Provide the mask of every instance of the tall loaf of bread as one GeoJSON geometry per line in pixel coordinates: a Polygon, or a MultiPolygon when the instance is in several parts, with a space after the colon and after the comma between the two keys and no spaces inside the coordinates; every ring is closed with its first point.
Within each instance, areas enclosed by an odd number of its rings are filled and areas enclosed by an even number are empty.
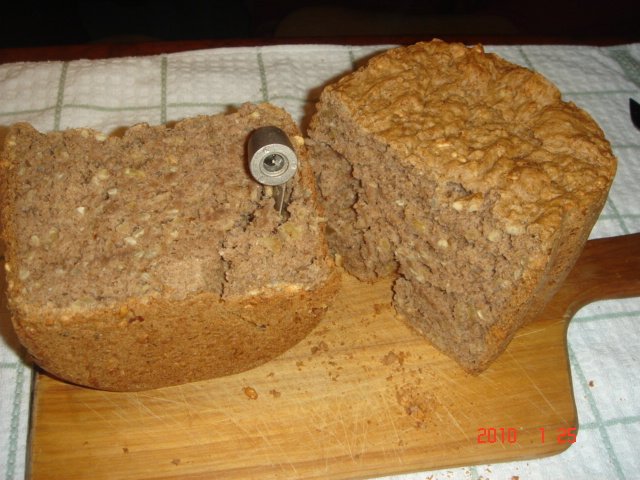
{"type": "Polygon", "coordinates": [[[540,75],[485,52],[480,48],[434,41],[391,50],[373,58],[366,66],[323,89],[309,132],[321,195],[329,218],[328,236],[331,247],[342,255],[345,269],[364,280],[374,280],[383,275],[398,274],[394,286],[395,307],[409,323],[469,372],[481,372],[504,349],[518,327],[538,313],[571,269],[603,206],[616,170],[616,161],[601,129],[584,111],[562,100],[558,89],[540,75]]]}
{"type": "Polygon", "coordinates": [[[288,114],[275,106],[245,104],[235,113],[186,119],[172,127],[136,125],[117,138],[86,129],[41,134],[25,123],[10,128],[1,157],[3,237],[5,241],[9,304],[17,334],[37,363],[50,372],[69,381],[102,389],[139,390],[210,378],[244,370],[267,361],[298,342],[318,323],[339,283],[326,245],[322,213],[318,210],[316,189],[302,137],[288,114]],[[256,183],[247,172],[246,139],[255,128],[272,124],[286,131],[301,162],[294,180],[286,217],[274,208],[273,191],[256,183]]]}

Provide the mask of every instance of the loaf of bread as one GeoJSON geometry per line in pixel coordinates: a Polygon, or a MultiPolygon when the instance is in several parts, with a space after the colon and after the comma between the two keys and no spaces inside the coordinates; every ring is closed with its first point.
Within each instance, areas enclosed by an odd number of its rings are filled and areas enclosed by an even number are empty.
{"type": "Polygon", "coordinates": [[[343,257],[344,268],[361,279],[371,281],[385,275],[397,275],[394,286],[394,305],[404,319],[470,373],[483,371],[504,349],[520,325],[540,312],[573,266],[605,202],[617,164],[602,131],[586,112],[563,100],[557,88],[540,75],[485,52],[480,48],[435,41],[391,50],[374,57],[366,66],[326,87],[322,93],[309,132],[313,160],[328,219],[329,245],[343,257]]]}
{"type": "Polygon", "coordinates": [[[107,390],[140,390],[211,378],[245,370],[272,359],[302,339],[318,322],[340,283],[324,238],[324,219],[318,208],[316,188],[303,139],[287,112],[268,104],[244,105],[235,113],[186,119],[171,127],[135,125],[120,136],[107,136],[87,128],[42,134],[26,124],[15,124],[7,133],[1,159],[2,236],[6,244],[5,267],[8,283],[8,298],[16,332],[36,362],[46,370],[70,382],[107,390]],[[286,132],[299,159],[299,170],[291,182],[291,196],[284,217],[274,207],[273,190],[254,181],[248,171],[246,145],[251,131],[270,124],[286,132]]]}

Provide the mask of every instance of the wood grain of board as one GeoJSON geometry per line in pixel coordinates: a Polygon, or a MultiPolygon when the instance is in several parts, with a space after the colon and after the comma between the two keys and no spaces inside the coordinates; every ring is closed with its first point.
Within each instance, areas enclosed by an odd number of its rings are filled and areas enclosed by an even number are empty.
{"type": "Polygon", "coordinates": [[[483,374],[471,377],[405,325],[391,307],[390,281],[366,284],[344,274],[341,292],[322,323],[300,344],[268,364],[233,376],[151,391],[131,393],[101,392],[67,384],[42,373],[37,375],[33,405],[29,466],[32,479],[114,479],[307,478],[330,479],[366,478],[397,473],[538,457],[559,453],[571,445],[565,429],[578,427],[567,353],[566,332],[569,321],[579,307],[594,300],[640,295],[640,234],[590,241],[570,277],[539,318],[521,329],[503,355],[483,374]],[[482,428],[496,428],[496,442],[487,429],[486,443],[480,443],[482,428]]]}

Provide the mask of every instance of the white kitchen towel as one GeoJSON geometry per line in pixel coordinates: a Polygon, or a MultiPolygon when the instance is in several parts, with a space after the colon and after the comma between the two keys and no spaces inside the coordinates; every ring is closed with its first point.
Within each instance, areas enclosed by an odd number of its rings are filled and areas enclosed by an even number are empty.
{"type": "MultiPolygon", "coordinates": [[[[79,127],[93,127],[108,133],[138,122],[160,124],[199,114],[217,113],[244,102],[268,101],[286,108],[304,129],[323,85],[354,69],[386,46],[346,46],[302,45],[213,49],[147,57],[65,62],[19,63],[0,65],[0,139],[9,124],[26,120],[42,131],[79,127]]],[[[640,430],[640,298],[601,302],[582,308],[569,326],[569,349],[580,427],[577,442],[563,454],[543,459],[411,474],[388,478],[407,479],[455,479],[640,478],[640,457],[637,446],[640,430]]],[[[485,49],[516,63],[538,71],[557,84],[565,97],[590,113],[603,128],[619,160],[618,172],[607,203],[593,231],[592,238],[620,235],[640,231],[640,132],[633,127],[629,117],[629,97],[640,99],[640,43],[602,48],[581,46],[490,46],[485,49]]],[[[24,477],[32,370],[23,360],[5,314],[0,321],[0,478],[12,479],[24,477]]]]}

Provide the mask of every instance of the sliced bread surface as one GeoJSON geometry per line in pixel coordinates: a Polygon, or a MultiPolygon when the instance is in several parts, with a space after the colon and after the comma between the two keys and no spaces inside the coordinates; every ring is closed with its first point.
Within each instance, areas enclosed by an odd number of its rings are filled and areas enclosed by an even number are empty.
{"type": "Polygon", "coordinates": [[[141,390],[231,374],[264,363],[298,342],[317,324],[339,284],[324,238],[324,225],[303,139],[288,113],[269,104],[246,104],[233,113],[184,119],[171,127],[140,125],[131,127],[121,136],[109,136],[86,128],[44,134],[23,123],[9,129],[2,154],[2,217],[9,304],[17,334],[37,363],[53,374],[71,382],[108,390],[141,390]],[[291,182],[291,198],[284,217],[274,207],[273,190],[252,180],[247,168],[246,141],[252,130],[272,124],[286,131],[300,161],[299,172],[291,182]]]}
{"type": "Polygon", "coordinates": [[[482,48],[432,41],[387,51],[373,58],[367,65],[324,88],[310,126],[311,150],[322,200],[327,212],[329,245],[342,256],[347,271],[368,282],[389,274],[398,275],[394,285],[394,305],[405,320],[469,372],[480,373],[502,352],[519,327],[543,308],[574,264],[604,204],[616,170],[616,161],[602,131],[588,114],[571,103],[563,101],[557,88],[539,74],[485,52],[482,48]]]}

